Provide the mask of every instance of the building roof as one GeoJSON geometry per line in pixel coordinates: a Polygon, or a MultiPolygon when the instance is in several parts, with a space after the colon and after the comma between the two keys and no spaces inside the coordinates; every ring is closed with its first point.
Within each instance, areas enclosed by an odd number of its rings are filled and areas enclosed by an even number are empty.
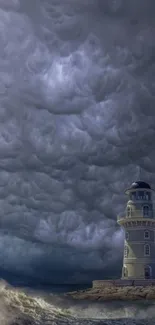
{"type": "Polygon", "coordinates": [[[137,189],[151,189],[151,186],[147,183],[143,181],[137,181],[133,183],[132,183],[130,187],[131,188],[128,188],[125,192],[127,195],[128,191],[131,191],[137,189]]]}
{"type": "Polygon", "coordinates": [[[133,183],[132,182],[130,189],[151,189],[150,185],[148,183],[141,181],[137,181],[133,183]]]}

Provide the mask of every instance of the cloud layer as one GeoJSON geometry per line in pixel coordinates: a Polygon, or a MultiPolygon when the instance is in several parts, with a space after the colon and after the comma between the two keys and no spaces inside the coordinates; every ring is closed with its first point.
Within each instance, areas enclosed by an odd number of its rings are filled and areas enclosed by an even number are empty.
{"type": "Polygon", "coordinates": [[[113,263],[117,267],[121,257],[123,234],[116,226],[116,214],[124,210],[125,198],[123,192],[126,187],[138,177],[138,166],[142,168],[144,179],[154,185],[154,150],[155,128],[154,98],[155,82],[155,51],[154,40],[155,24],[153,14],[155,7],[154,1],[136,0],[90,1],[74,0],[53,1],[0,0],[0,42],[1,46],[0,63],[0,183],[1,237],[0,264],[6,269],[33,274],[44,263],[46,274],[54,269],[79,270],[95,269],[101,270],[113,263]]]}

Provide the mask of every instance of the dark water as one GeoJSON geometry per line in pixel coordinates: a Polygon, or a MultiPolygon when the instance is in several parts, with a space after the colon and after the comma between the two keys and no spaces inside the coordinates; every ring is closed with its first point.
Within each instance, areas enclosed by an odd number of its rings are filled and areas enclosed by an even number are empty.
{"type": "Polygon", "coordinates": [[[64,292],[85,288],[89,285],[83,285],[79,286],[75,285],[54,285],[50,286],[38,285],[25,285],[23,286],[16,283],[16,285],[10,286],[2,280],[0,284],[0,325],[16,325],[20,324],[27,325],[45,325],[49,324],[56,325],[66,324],[71,325],[96,325],[102,324],[109,325],[155,325],[155,302],[109,302],[93,302],[93,303],[81,301],[75,301],[64,296],[64,292]]]}

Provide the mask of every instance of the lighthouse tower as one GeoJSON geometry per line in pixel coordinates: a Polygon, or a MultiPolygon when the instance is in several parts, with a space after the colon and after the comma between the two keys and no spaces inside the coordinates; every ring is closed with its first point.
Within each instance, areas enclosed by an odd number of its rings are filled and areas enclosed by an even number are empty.
{"type": "Polygon", "coordinates": [[[145,182],[141,181],[136,181],[124,192],[128,195],[128,199],[125,216],[119,216],[117,221],[120,226],[123,227],[125,233],[124,252],[122,274],[122,279],[148,279],[155,278],[155,219],[153,213],[152,190],[149,184],[145,182]]]}

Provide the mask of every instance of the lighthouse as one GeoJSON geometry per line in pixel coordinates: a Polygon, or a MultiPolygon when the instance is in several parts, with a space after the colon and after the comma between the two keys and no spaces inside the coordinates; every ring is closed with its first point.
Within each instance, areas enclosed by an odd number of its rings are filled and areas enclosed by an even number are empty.
{"type": "Polygon", "coordinates": [[[122,279],[150,279],[155,278],[155,220],[153,212],[152,191],[151,187],[148,183],[141,181],[136,181],[124,192],[128,197],[127,205],[126,210],[123,216],[118,216],[117,222],[124,230],[125,235],[124,246],[124,251],[122,273],[122,279]]]}

